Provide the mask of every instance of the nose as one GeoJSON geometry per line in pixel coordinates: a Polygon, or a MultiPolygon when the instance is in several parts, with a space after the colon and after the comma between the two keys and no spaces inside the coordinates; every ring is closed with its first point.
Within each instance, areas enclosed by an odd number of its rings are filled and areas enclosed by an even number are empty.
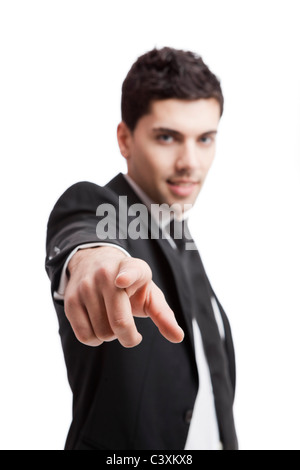
{"type": "Polygon", "coordinates": [[[180,149],[178,153],[178,156],[176,162],[176,167],[178,171],[185,171],[190,170],[188,171],[195,169],[197,166],[197,159],[198,161],[197,154],[197,150],[195,144],[192,142],[185,142],[180,149]]]}

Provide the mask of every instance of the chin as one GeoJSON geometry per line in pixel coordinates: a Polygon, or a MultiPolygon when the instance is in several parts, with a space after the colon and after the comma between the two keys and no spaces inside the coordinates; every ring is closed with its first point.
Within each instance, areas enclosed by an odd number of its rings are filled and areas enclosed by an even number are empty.
{"type": "Polygon", "coordinates": [[[173,202],[171,202],[171,206],[173,204],[178,204],[182,206],[189,204],[190,205],[194,205],[195,201],[196,201],[197,197],[182,197],[174,198],[174,196],[169,199],[173,202]]]}

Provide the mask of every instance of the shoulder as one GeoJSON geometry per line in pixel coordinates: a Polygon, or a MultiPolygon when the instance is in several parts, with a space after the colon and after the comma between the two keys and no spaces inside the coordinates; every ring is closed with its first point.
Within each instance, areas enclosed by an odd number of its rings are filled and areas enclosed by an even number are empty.
{"type": "Polygon", "coordinates": [[[117,208],[118,200],[118,196],[109,188],[105,186],[100,186],[94,183],[87,181],[82,181],[74,184],[67,189],[59,198],[55,204],[50,214],[48,221],[48,231],[52,226],[56,230],[60,225],[64,225],[66,221],[84,219],[88,217],[96,217],[96,212],[98,207],[103,204],[109,204],[117,208]]]}
{"type": "Polygon", "coordinates": [[[60,196],[55,205],[53,210],[56,210],[60,208],[73,207],[78,210],[83,209],[92,205],[94,210],[94,207],[104,202],[109,202],[114,204],[117,199],[117,195],[109,188],[106,186],[100,186],[94,183],[87,181],[82,181],[74,184],[67,188],[65,192],[60,196]]]}
{"type": "Polygon", "coordinates": [[[58,202],[63,199],[71,198],[76,197],[85,197],[94,196],[104,191],[105,187],[100,186],[94,183],[87,181],[81,181],[72,185],[68,188],[63,193],[58,200],[58,202]]]}

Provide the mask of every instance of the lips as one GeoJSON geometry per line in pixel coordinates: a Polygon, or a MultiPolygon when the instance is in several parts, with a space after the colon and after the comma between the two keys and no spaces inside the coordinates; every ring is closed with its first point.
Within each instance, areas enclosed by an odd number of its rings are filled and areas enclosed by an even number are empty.
{"type": "Polygon", "coordinates": [[[177,196],[186,197],[190,195],[199,184],[199,182],[194,180],[184,179],[170,179],[172,180],[167,180],[167,183],[169,188],[173,194],[177,196]]]}

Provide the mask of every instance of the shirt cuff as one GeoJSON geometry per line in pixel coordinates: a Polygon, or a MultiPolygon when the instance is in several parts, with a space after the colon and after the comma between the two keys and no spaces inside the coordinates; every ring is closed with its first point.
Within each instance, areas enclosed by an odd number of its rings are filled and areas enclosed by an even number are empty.
{"type": "Polygon", "coordinates": [[[95,243],[91,243],[80,245],[73,250],[68,257],[63,267],[62,271],[59,285],[58,290],[54,292],[53,297],[56,300],[64,300],[64,296],[66,288],[68,283],[67,268],[69,263],[71,259],[79,250],[84,249],[99,247],[105,246],[117,248],[130,258],[130,254],[120,246],[109,243],[101,242],[97,242],[95,243]]]}

